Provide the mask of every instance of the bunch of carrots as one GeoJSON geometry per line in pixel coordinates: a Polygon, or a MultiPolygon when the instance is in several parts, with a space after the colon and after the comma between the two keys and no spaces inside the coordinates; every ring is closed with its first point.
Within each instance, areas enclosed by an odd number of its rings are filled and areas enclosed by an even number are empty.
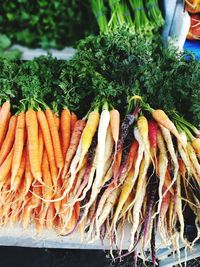
{"type": "Polygon", "coordinates": [[[154,267],[156,263],[156,247],[155,236],[159,236],[165,244],[171,243],[174,250],[178,252],[179,240],[190,248],[200,235],[200,199],[199,195],[200,179],[200,131],[175,113],[171,113],[171,118],[162,110],[154,110],[138,96],[131,97],[126,116],[122,119],[119,112],[105,101],[92,106],[84,118],[80,119],[65,106],[60,113],[51,110],[41,99],[39,100],[31,94],[31,98],[21,100],[21,108],[15,115],[11,115],[11,105],[9,101],[2,103],[0,111],[0,180],[1,200],[0,204],[1,214],[0,220],[2,226],[19,223],[26,229],[34,223],[37,234],[41,234],[42,228],[55,229],[59,235],[69,235],[78,230],[82,237],[91,242],[99,239],[110,238],[111,248],[118,248],[120,258],[126,255],[121,255],[126,227],[130,230],[130,236],[128,253],[134,253],[134,258],[136,263],[139,243],[143,251],[150,248],[154,267]],[[189,209],[195,217],[197,236],[192,244],[186,239],[184,209],[189,209]]]}

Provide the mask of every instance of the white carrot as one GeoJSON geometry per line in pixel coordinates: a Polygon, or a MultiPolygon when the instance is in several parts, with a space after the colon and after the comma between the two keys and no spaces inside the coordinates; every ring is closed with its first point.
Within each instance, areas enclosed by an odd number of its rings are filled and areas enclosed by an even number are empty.
{"type": "Polygon", "coordinates": [[[93,183],[92,190],[89,201],[85,206],[87,206],[87,208],[89,208],[95,199],[99,192],[101,188],[101,186],[103,175],[103,171],[105,163],[104,157],[105,149],[106,137],[107,131],[109,124],[110,118],[110,114],[108,110],[106,109],[104,109],[101,114],[98,131],[98,142],[97,159],[97,163],[96,176],[93,183]]]}
{"type": "Polygon", "coordinates": [[[162,193],[162,189],[164,184],[166,172],[167,171],[168,161],[167,152],[163,138],[159,129],[158,132],[157,139],[159,151],[158,164],[158,172],[157,174],[159,178],[159,185],[158,192],[159,198],[157,210],[155,214],[154,214],[152,219],[158,214],[159,214],[162,202],[162,197],[163,199],[162,193]]]}
{"type": "Polygon", "coordinates": [[[179,168],[178,160],[175,151],[174,146],[172,140],[171,134],[169,130],[161,125],[159,125],[164,139],[166,143],[166,145],[170,155],[173,162],[174,167],[173,174],[174,172],[173,178],[171,184],[167,187],[169,188],[165,191],[164,195],[166,194],[168,190],[172,187],[174,183],[177,179],[179,168]]]}

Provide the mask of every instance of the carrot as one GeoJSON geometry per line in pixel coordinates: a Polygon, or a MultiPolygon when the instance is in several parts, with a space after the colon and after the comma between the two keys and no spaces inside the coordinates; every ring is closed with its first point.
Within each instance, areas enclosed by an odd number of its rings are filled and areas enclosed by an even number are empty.
{"type": "Polygon", "coordinates": [[[167,211],[169,207],[171,197],[171,193],[168,191],[167,191],[167,187],[165,186],[163,186],[162,192],[164,196],[163,197],[161,205],[161,207],[159,215],[159,221],[160,229],[161,227],[166,216],[167,211]],[[167,193],[165,194],[166,191],[167,193]]]}
{"type": "Polygon", "coordinates": [[[44,142],[42,132],[40,127],[39,126],[38,133],[38,153],[39,165],[41,169],[43,156],[44,146],[44,142]]]}
{"type": "Polygon", "coordinates": [[[42,176],[41,169],[39,161],[39,152],[38,133],[38,123],[37,116],[36,112],[32,109],[29,109],[26,113],[26,124],[28,136],[28,148],[30,161],[31,171],[35,179],[41,182],[42,181],[41,178],[42,176]]]}
{"type": "Polygon", "coordinates": [[[154,218],[152,229],[151,238],[151,254],[153,266],[154,267],[156,266],[156,252],[155,243],[156,227],[156,223],[154,218]]]}
{"type": "Polygon", "coordinates": [[[48,230],[51,230],[53,227],[54,222],[55,218],[55,208],[53,203],[49,203],[51,204],[49,205],[46,217],[46,226],[48,230]]]}
{"type": "Polygon", "coordinates": [[[96,220],[97,220],[101,213],[105,203],[108,197],[113,191],[116,188],[114,184],[110,184],[105,190],[102,195],[99,201],[96,212],[95,216],[96,220]]]}
{"type": "Polygon", "coordinates": [[[158,194],[159,198],[157,208],[157,210],[153,217],[153,218],[158,214],[159,214],[161,207],[163,197],[162,195],[162,191],[166,176],[167,169],[168,163],[168,159],[167,152],[164,140],[160,131],[159,129],[158,131],[157,138],[157,142],[159,151],[158,162],[158,167],[157,174],[159,179],[158,194]]]}
{"type": "Polygon", "coordinates": [[[106,136],[105,145],[104,159],[106,162],[109,161],[112,156],[113,148],[114,144],[111,131],[111,127],[109,125],[108,127],[106,136]]]}
{"type": "MultiPolygon", "coordinates": [[[[77,198],[74,199],[77,201],[81,201],[85,198],[87,193],[90,189],[91,188],[95,173],[97,164],[97,148],[96,148],[94,157],[92,161],[90,169],[87,180],[88,180],[87,185],[84,189],[82,193],[82,195],[81,195],[77,198]]],[[[80,192],[78,190],[77,196],[80,192]]]]}
{"type": "Polygon", "coordinates": [[[120,120],[120,115],[118,110],[114,109],[110,111],[110,123],[112,135],[114,140],[115,144],[117,144],[119,138],[119,134],[120,120]]]}
{"type": "Polygon", "coordinates": [[[71,114],[70,122],[71,134],[73,132],[76,122],[78,119],[75,113],[73,111],[71,114]]]}
{"type": "MultiPolygon", "coordinates": [[[[182,147],[182,146],[178,140],[178,150],[181,157],[185,165],[189,175],[190,175],[192,171],[192,167],[190,161],[188,153],[186,152],[185,151],[182,147]]],[[[187,145],[187,137],[185,133],[186,132],[180,132],[180,135],[182,139],[182,141],[185,145],[186,147],[187,145]]]]}
{"type": "Polygon", "coordinates": [[[16,192],[19,187],[22,180],[23,174],[24,176],[26,161],[26,147],[23,152],[22,158],[21,161],[20,166],[13,182],[13,186],[11,183],[11,189],[16,192]]]}
{"type": "Polygon", "coordinates": [[[120,115],[118,110],[114,109],[110,111],[110,125],[113,139],[115,143],[115,155],[117,151],[117,145],[119,138],[120,121],[120,115]]]}
{"type": "Polygon", "coordinates": [[[148,243],[148,232],[150,233],[149,229],[153,218],[152,219],[152,215],[154,207],[156,200],[158,183],[157,182],[157,178],[155,172],[154,173],[151,177],[148,182],[147,189],[147,201],[144,218],[143,243],[143,249],[148,243]]]}
{"type": "Polygon", "coordinates": [[[7,124],[10,111],[10,106],[11,106],[9,101],[5,101],[7,102],[4,102],[1,108],[0,113],[0,146],[3,142],[3,138],[5,131],[6,124],[7,124]]]}
{"type": "Polygon", "coordinates": [[[112,225],[110,226],[115,228],[116,224],[121,211],[131,192],[133,187],[134,169],[133,167],[128,174],[126,179],[123,185],[122,186],[121,191],[118,202],[114,215],[112,221],[112,225]]]}
{"type": "Polygon", "coordinates": [[[3,143],[4,143],[7,132],[8,129],[11,116],[11,115],[10,111],[9,113],[6,120],[5,125],[5,126],[2,137],[2,143],[0,144],[0,148],[1,148],[3,143]]]}
{"type": "Polygon", "coordinates": [[[82,135],[81,142],[81,153],[78,168],[77,166],[77,170],[79,169],[83,159],[89,148],[92,142],[92,140],[97,129],[99,122],[99,114],[98,109],[96,109],[89,114],[87,122],[82,135]]]}
{"type": "MultiPolygon", "coordinates": [[[[188,142],[186,148],[190,159],[196,171],[197,171],[198,177],[200,177],[200,165],[197,158],[195,151],[192,146],[190,142],[188,142]]],[[[200,184],[200,179],[198,178],[197,182],[199,182],[200,184]]]]}
{"type": "Polygon", "coordinates": [[[192,140],[192,146],[196,153],[199,158],[200,156],[200,138],[196,138],[192,140]]]}
{"type": "Polygon", "coordinates": [[[115,204],[116,203],[120,193],[120,187],[118,187],[113,191],[112,192],[108,197],[101,213],[99,217],[100,218],[97,218],[96,222],[96,226],[97,232],[100,227],[105,221],[110,213],[115,204]]]}
{"type": "Polygon", "coordinates": [[[77,175],[76,182],[75,180],[75,185],[72,191],[71,191],[73,203],[75,202],[73,201],[76,201],[75,197],[81,185],[84,178],[84,176],[86,169],[86,161],[85,163],[77,175]]]}
{"type": "Polygon", "coordinates": [[[0,165],[1,165],[7,156],[10,151],[12,147],[14,142],[16,126],[17,122],[17,118],[14,114],[14,116],[12,116],[10,120],[7,134],[1,148],[0,153],[0,165]]]}
{"type": "Polygon", "coordinates": [[[30,163],[29,152],[27,148],[26,157],[25,173],[24,182],[24,187],[23,192],[24,190],[24,195],[28,194],[30,188],[33,180],[34,179],[32,174],[31,169],[30,163]]]}
{"type": "MultiPolygon", "coordinates": [[[[171,157],[174,166],[174,170],[173,173],[174,173],[172,181],[168,188],[168,190],[170,189],[175,182],[177,178],[179,167],[178,160],[175,151],[174,146],[173,144],[171,135],[169,130],[161,125],[160,124],[160,128],[164,139],[166,143],[167,148],[171,157]]],[[[182,141],[180,136],[180,138],[180,144],[182,141]]]]}
{"type": "MultiPolygon", "coordinates": [[[[76,171],[77,165],[79,161],[81,153],[81,143],[79,142],[76,152],[76,153],[70,165],[70,170],[68,176],[65,178],[67,178],[64,182],[64,184],[67,184],[67,189],[66,187],[62,197],[56,200],[57,201],[59,201],[65,198],[65,197],[70,191],[73,187],[78,171],[76,171]]],[[[82,161],[82,165],[81,163],[80,169],[82,168],[85,163],[85,156],[83,160],[82,161]]]]}
{"type": "MultiPolygon", "coordinates": [[[[71,129],[71,123],[70,119],[71,115],[69,110],[67,109],[63,109],[61,113],[61,121],[60,125],[61,135],[61,141],[63,156],[65,159],[66,155],[66,154],[70,144],[71,129]]],[[[75,126],[74,124],[73,128],[75,126]]]]}
{"type": "Polygon", "coordinates": [[[134,186],[137,179],[138,178],[140,182],[140,183],[138,182],[137,194],[136,194],[134,199],[129,208],[132,207],[137,198],[139,194],[139,187],[141,187],[143,182],[144,177],[146,174],[148,168],[149,162],[149,156],[147,152],[145,152],[144,147],[144,145],[141,137],[137,127],[134,130],[134,135],[139,145],[137,157],[134,168],[134,175],[131,182],[132,182],[132,186],[131,191],[133,187],[134,186]]]}
{"type": "Polygon", "coordinates": [[[152,112],[152,115],[155,120],[156,121],[161,125],[171,132],[180,142],[182,145],[182,139],[181,141],[180,135],[177,130],[174,124],[169,118],[163,110],[157,109],[152,112]]]}
{"type": "Polygon", "coordinates": [[[119,219],[121,219],[121,218],[126,216],[126,214],[128,211],[130,206],[134,199],[134,191],[133,189],[131,193],[130,193],[128,198],[124,205],[120,214],[119,219]]]}
{"type": "Polygon", "coordinates": [[[178,175],[177,180],[177,201],[176,210],[178,217],[180,225],[180,237],[183,243],[186,243],[184,244],[188,245],[188,242],[185,240],[184,235],[184,227],[185,227],[184,223],[184,219],[182,207],[181,192],[181,179],[180,175],[178,175]]]}
{"type": "Polygon", "coordinates": [[[41,110],[40,109],[37,113],[37,116],[38,120],[42,133],[45,146],[49,162],[51,175],[53,182],[54,187],[56,190],[57,184],[57,176],[58,174],[55,159],[54,153],[53,146],[52,142],[49,128],[47,120],[45,115],[43,111],[41,110]]]}
{"type": "Polygon", "coordinates": [[[143,142],[144,146],[146,147],[148,139],[148,133],[149,135],[148,128],[148,122],[146,118],[143,115],[139,116],[139,117],[137,121],[137,126],[138,130],[143,142]]]}
{"type": "Polygon", "coordinates": [[[42,189],[43,197],[48,200],[52,198],[53,194],[53,191],[51,189],[53,185],[52,182],[52,180],[50,172],[48,158],[46,150],[44,150],[42,162],[42,172],[43,180],[46,186],[43,186],[42,189]]]}
{"type": "Polygon", "coordinates": [[[54,119],[57,130],[59,131],[60,127],[60,119],[58,114],[56,113],[54,113],[54,119]]]}
{"type": "Polygon", "coordinates": [[[194,13],[195,14],[200,12],[200,4],[199,0],[185,0],[186,6],[186,10],[191,13],[194,13]]]}
{"type": "MultiPolygon", "coordinates": [[[[53,195],[53,192],[51,188],[53,187],[52,179],[51,176],[49,166],[48,158],[46,150],[44,150],[42,162],[42,171],[43,179],[45,186],[42,187],[42,192],[43,198],[47,199],[48,200],[52,199],[53,195]]],[[[43,227],[45,219],[49,205],[49,203],[43,203],[42,207],[40,209],[39,217],[39,221],[40,225],[38,230],[43,227]]]]}
{"type": "MultiPolygon", "coordinates": [[[[55,200],[61,197],[62,197],[62,182],[60,176],[57,181],[57,187],[54,197],[55,200]]],[[[55,201],[54,204],[56,212],[56,214],[59,214],[61,205],[61,201],[55,201]]]]}
{"type": "MultiPolygon", "coordinates": [[[[22,215],[22,225],[25,230],[29,225],[31,219],[34,211],[41,203],[40,199],[39,198],[32,195],[31,199],[29,201],[26,206],[25,205],[24,211],[22,215]]],[[[33,187],[33,191],[35,195],[41,196],[42,192],[41,184],[37,181],[36,180],[35,187],[33,187]]]]}
{"type": "Polygon", "coordinates": [[[13,158],[12,162],[11,181],[11,188],[12,188],[15,177],[16,176],[20,165],[23,152],[24,145],[25,127],[25,114],[26,113],[22,112],[17,116],[17,121],[15,137],[14,148],[13,158]]]}
{"type": "Polygon", "coordinates": [[[60,170],[62,169],[64,165],[64,161],[62,153],[61,145],[60,142],[59,135],[55,122],[53,113],[48,107],[45,111],[45,113],[48,123],[50,131],[51,137],[52,140],[55,157],[56,163],[57,168],[60,170]]]}
{"type": "Polygon", "coordinates": [[[132,143],[132,144],[130,148],[127,160],[127,168],[128,172],[129,172],[132,166],[137,154],[139,145],[138,144],[138,143],[135,139],[132,143]]]}
{"type": "Polygon", "coordinates": [[[157,141],[158,129],[158,125],[154,120],[150,120],[148,123],[149,135],[149,140],[150,144],[151,152],[153,158],[156,158],[157,141]]]}
{"type": "Polygon", "coordinates": [[[110,119],[110,114],[108,110],[106,109],[104,109],[101,114],[98,131],[98,140],[97,159],[97,164],[96,175],[95,179],[93,183],[92,189],[89,202],[87,203],[87,207],[91,207],[90,206],[96,197],[100,190],[100,188],[103,176],[103,170],[105,162],[104,158],[105,148],[106,138],[107,130],[109,125],[110,119]]]}
{"type": "MultiPolygon", "coordinates": [[[[145,198],[146,188],[146,180],[144,179],[143,185],[140,190],[138,198],[135,198],[136,200],[133,207],[133,211],[132,213],[133,217],[133,221],[130,234],[130,245],[128,251],[130,251],[132,250],[134,246],[135,234],[137,231],[139,224],[140,212],[142,207],[144,196],[145,198]]],[[[137,190],[136,188],[136,192],[137,194],[137,190]]],[[[142,171],[143,173],[143,170],[142,171]]],[[[142,175],[143,177],[143,174],[142,175]]]]}
{"type": "Polygon", "coordinates": [[[136,118],[136,116],[132,114],[128,114],[124,119],[121,125],[120,132],[120,137],[118,141],[117,149],[119,152],[122,148],[125,140],[128,135],[128,134],[130,130],[130,128],[133,124],[136,118]]]}
{"type": "Polygon", "coordinates": [[[68,171],[71,161],[73,158],[78,147],[81,136],[86,124],[84,120],[78,120],[75,125],[74,128],[71,138],[69,147],[67,151],[65,159],[65,163],[63,171],[62,178],[64,179],[68,171]]]}

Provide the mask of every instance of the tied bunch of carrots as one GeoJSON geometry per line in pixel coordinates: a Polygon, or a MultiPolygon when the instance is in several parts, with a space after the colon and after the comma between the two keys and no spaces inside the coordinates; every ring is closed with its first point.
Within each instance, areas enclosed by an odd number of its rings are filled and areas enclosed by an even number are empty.
{"type": "MultiPolygon", "coordinates": [[[[58,215],[63,208],[64,202],[48,203],[42,203],[40,197],[48,200],[58,198],[62,193],[62,182],[60,174],[64,166],[64,160],[70,144],[71,135],[75,126],[79,125],[76,115],[67,109],[63,109],[59,118],[49,107],[35,111],[32,107],[26,111],[22,111],[15,115],[11,115],[10,110],[11,106],[8,100],[2,106],[0,112],[0,171],[1,205],[1,224],[6,225],[9,223],[21,222],[24,228],[28,227],[30,223],[34,220],[38,234],[45,225],[49,229],[59,224],[61,219],[58,215]]],[[[76,203],[76,209],[72,217],[77,217],[76,211],[80,208],[76,203]]],[[[80,124],[79,128],[83,127],[80,124]]]]}
{"type": "Polygon", "coordinates": [[[91,242],[105,237],[110,239],[111,249],[115,247],[119,250],[119,257],[123,257],[122,252],[125,229],[129,229],[130,235],[128,254],[133,252],[136,262],[139,243],[143,250],[151,249],[153,266],[156,264],[156,244],[155,237],[159,235],[165,244],[171,243],[174,249],[179,253],[179,239],[190,248],[199,237],[200,231],[199,195],[200,177],[200,144],[199,131],[191,124],[175,113],[171,113],[171,121],[163,110],[154,110],[138,96],[134,96],[130,100],[128,109],[125,117],[121,122],[120,113],[105,101],[94,105],[83,119],[79,119],[66,108],[62,110],[60,116],[41,101],[31,99],[22,101],[24,109],[15,115],[10,115],[10,105],[8,101],[4,102],[0,111],[0,162],[1,206],[1,224],[5,226],[11,223],[21,223],[25,229],[33,222],[39,235],[43,228],[54,229],[61,235],[68,235],[78,230],[82,237],[91,242]],[[191,245],[185,235],[185,210],[189,210],[195,217],[197,236],[191,245]]]}

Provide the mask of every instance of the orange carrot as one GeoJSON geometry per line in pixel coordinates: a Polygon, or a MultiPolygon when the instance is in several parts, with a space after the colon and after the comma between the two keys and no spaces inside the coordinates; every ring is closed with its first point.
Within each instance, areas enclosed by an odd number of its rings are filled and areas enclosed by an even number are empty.
{"type": "Polygon", "coordinates": [[[131,145],[127,160],[127,171],[129,172],[133,164],[135,158],[137,154],[138,149],[138,145],[139,146],[137,141],[135,139],[132,143],[132,145],[131,145]]]}
{"type": "Polygon", "coordinates": [[[70,141],[71,129],[71,125],[70,116],[71,118],[70,111],[67,109],[63,109],[62,113],[61,114],[61,123],[60,127],[61,131],[61,138],[62,150],[64,158],[66,157],[66,154],[69,147],[70,141]]]}
{"type": "Polygon", "coordinates": [[[24,145],[25,127],[25,114],[26,113],[22,112],[18,115],[17,119],[17,123],[15,136],[14,149],[13,159],[12,163],[11,182],[11,188],[12,188],[15,177],[16,176],[20,165],[23,152],[24,145]]]}
{"type": "MultiPolygon", "coordinates": [[[[40,204],[40,200],[33,195],[32,196],[29,200],[28,200],[26,205],[22,214],[21,220],[23,228],[26,229],[29,225],[33,216],[33,214],[35,210],[40,204]]],[[[36,182],[37,186],[33,188],[34,193],[38,194],[36,195],[41,195],[41,187],[39,185],[38,181],[36,182]]]]}
{"type": "Polygon", "coordinates": [[[57,168],[62,169],[64,165],[64,161],[62,153],[61,145],[60,142],[59,135],[55,122],[54,117],[52,112],[48,107],[45,111],[45,112],[49,127],[52,140],[55,157],[57,168]]]}
{"type": "Polygon", "coordinates": [[[6,136],[9,125],[10,120],[11,116],[11,115],[10,111],[9,113],[6,120],[4,129],[2,137],[2,142],[0,144],[0,148],[1,148],[6,136]]]}
{"type": "Polygon", "coordinates": [[[152,113],[153,118],[160,124],[169,130],[180,142],[182,145],[182,140],[179,133],[178,132],[174,124],[169,118],[163,110],[157,109],[158,110],[154,110],[152,113]]]}
{"type": "Polygon", "coordinates": [[[78,119],[75,113],[73,111],[71,114],[71,124],[70,129],[71,127],[71,134],[73,132],[75,124],[76,124],[76,122],[78,119]]]}
{"type": "Polygon", "coordinates": [[[54,113],[54,118],[57,130],[59,131],[60,127],[60,119],[57,113],[54,113]]]}
{"type": "Polygon", "coordinates": [[[46,219],[46,226],[48,230],[51,230],[53,227],[55,216],[55,208],[53,203],[50,203],[49,207],[48,208],[46,219]]]}
{"type": "Polygon", "coordinates": [[[43,190],[43,196],[44,198],[49,200],[51,199],[53,195],[53,191],[51,189],[53,185],[52,184],[52,180],[49,168],[49,164],[46,150],[44,150],[42,164],[42,170],[43,180],[46,186],[43,186],[42,192],[43,190]]]}
{"type": "Polygon", "coordinates": [[[38,120],[42,133],[45,146],[48,157],[50,167],[51,175],[55,189],[57,186],[57,176],[58,174],[56,165],[55,160],[54,152],[53,150],[53,146],[52,142],[49,128],[47,120],[45,115],[43,111],[41,110],[40,109],[37,113],[38,120]]]}
{"type": "Polygon", "coordinates": [[[5,133],[5,128],[8,121],[8,117],[11,115],[9,115],[10,111],[10,103],[11,102],[7,101],[2,105],[0,112],[0,146],[3,142],[3,137],[5,133]]]}
{"type": "MultiPolygon", "coordinates": [[[[59,176],[57,183],[57,188],[54,198],[55,200],[60,198],[61,196],[62,198],[62,182],[60,177],[59,176]]],[[[61,206],[61,201],[55,201],[54,204],[56,212],[56,214],[59,214],[61,206]]]]}
{"type": "Polygon", "coordinates": [[[11,169],[13,157],[14,149],[13,147],[3,163],[0,167],[0,182],[3,182],[9,173],[11,169]]]}
{"type": "Polygon", "coordinates": [[[120,115],[118,110],[114,109],[110,111],[110,123],[112,134],[115,144],[117,144],[119,138],[119,134],[120,120],[120,115]]]}
{"type": "Polygon", "coordinates": [[[38,137],[38,144],[39,158],[39,165],[41,169],[42,163],[43,154],[44,148],[44,142],[42,132],[40,127],[39,126],[38,137]]]}
{"type": "Polygon", "coordinates": [[[41,176],[42,178],[41,170],[39,162],[39,153],[38,134],[38,123],[37,116],[36,112],[32,109],[29,109],[26,113],[26,124],[28,135],[28,148],[30,161],[31,169],[33,176],[35,179],[41,182],[41,176]]]}
{"type": "Polygon", "coordinates": [[[30,199],[29,201],[24,208],[23,212],[21,216],[21,220],[23,228],[26,229],[27,229],[30,223],[30,222],[32,215],[33,211],[34,210],[30,209],[30,205],[31,201],[30,199]]]}
{"type": "Polygon", "coordinates": [[[0,152],[0,165],[1,165],[7,156],[11,149],[13,145],[15,136],[15,132],[16,128],[17,118],[16,116],[12,116],[10,120],[9,125],[8,131],[2,146],[0,152]]]}
{"type": "Polygon", "coordinates": [[[12,190],[16,192],[20,185],[22,180],[23,174],[24,176],[26,161],[26,149],[24,149],[21,161],[20,166],[18,170],[17,175],[16,175],[13,183],[13,187],[11,187],[12,190]]]}
{"type": "Polygon", "coordinates": [[[33,176],[31,170],[30,162],[29,153],[28,149],[27,148],[26,157],[26,163],[25,170],[24,185],[24,195],[28,194],[30,188],[33,180],[33,176]]]}

